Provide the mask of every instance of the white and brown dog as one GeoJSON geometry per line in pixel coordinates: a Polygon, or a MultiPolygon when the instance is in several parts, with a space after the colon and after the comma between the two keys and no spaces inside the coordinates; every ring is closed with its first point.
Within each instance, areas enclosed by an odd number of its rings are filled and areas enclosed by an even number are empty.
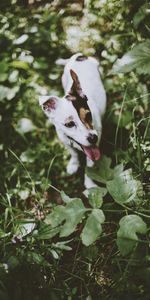
{"type": "MultiPolygon", "coordinates": [[[[62,78],[62,82],[65,93],[65,95],[62,99],[56,96],[39,96],[39,102],[43,110],[55,127],[60,140],[65,144],[71,154],[71,158],[67,167],[67,173],[72,174],[78,170],[79,164],[78,155],[76,149],[83,151],[87,158],[87,166],[89,167],[93,166],[94,162],[100,158],[100,151],[98,147],[100,141],[102,130],[102,117],[105,111],[106,105],[106,96],[104,88],[99,75],[97,60],[91,57],[87,57],[79,53],[74,55],[69,59],[65,60],[61,59],[56,63],[65,65],[64,72],[62,78]]],[[[90,188],[96,185],[94,183],[85,173],[85,179],[84,184],[86,188],[90,188]]]]}

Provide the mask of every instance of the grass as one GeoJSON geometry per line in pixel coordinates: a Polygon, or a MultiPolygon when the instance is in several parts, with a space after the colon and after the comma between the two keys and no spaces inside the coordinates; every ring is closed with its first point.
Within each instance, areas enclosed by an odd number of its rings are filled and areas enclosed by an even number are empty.
{"type": "MultiPolygon", "coordinates": [[[[95,0],[86,5],[86,10],[76,10],[76,15],[69,1],[67,3],[31,6],[22,9],[20,4],[2,7],[0,36],[1,44],[0,85],[0,135],[1,139],[0,150],[1,173],[0,178],[0,209],[1,213],[0,226],[0,300],[42,300],[107,299],[111,300],[128,299],[149,300],[149,254],[148,250],[149,240],[149,183],[148,179],[149,169],[149,123],[148,106],[150,93],[148,93],[149,79],[147,75],[141,76],[134,70],[126,74],[114,74],[110,72],[116,59],[125,54],[131,46],[146,38],[145,25],[148,19],[143,19],[141,25],[135,29],[132,20],[134,11],[140,9],[140,0],[135,10],[134,4],[129,1],[130,5],[124,3],[121,9],[122,14],[118,20],[118,13],[119,1],[112,2],[107,1],[97,9],[95,0]],[[38,95],[43,92],[60,96],[63,94],[60,80],[63,69],[55,64],[55,60],[60,57],[69,57],[73,52],[71,41],[75,42],[72,27],[75,31],[78,24],[78,43],[76,42],[77,51],[96,56],[101,62],[100,72],[107,92],[108,103],[107,109],[103,122],[103,133],[101,143],[102,160],[98,164],[94,174],[98,177],[98,184],[100,189],[96,191],[92,199],[83,195],[83,172],[84,160],[81,154],[81,167],[76,175],[70,177],[66,173],[66,165],[70,157],[56,136],[55,129],[48,123],[38,104],[38,95]],[[62,211],[67,215],[68,205],[67,201],[78,203],[80,198],[85,212],[75,228],[69,236],[59,236],[66,219],[53,228],[51,224],[46,224],[46,218],[52,216],[56,208],[63,206],[63,210],[58,214],[58,219],[62,217],[62,211]],[[98,234],[96,240],[88,247],[83,244],[82,233],[88,219],[94,209],[102,210],[106,220],[101,224],[102,232],[98,234]],[[129,232],[136,233],[138,238],[136,245],[132,244],[135,240],[130,236],[124,236],[123,240],[127,249],[132,245],[132,251],[126,255],[122,255],[122,248],[118,248],[116,241],[121,219],[133,215],[141,218],[131,226],[129,232]],[[117,164],[122,165],[126,172],[126,181],[120,182],[120,176],[115,173],[117,164]],[[28,39],[23,43],[16,46],[13,42],[24,34],[28,34],[28,39]],[[108,183],[114,179],[114,187],[118,187],[118,191],[108,190],[108,183]],[[134,193],[134,187],[137,193],[131,201],[127,202],[126,195],[131,196],[130,192],[134,193]],[[12,99],[8,99],[5,87],[11,90],[12,99]],[[83,34],[80,21],[88,30],[83,34]],[[20,59],[20,54],[25,56],[23,63],[20,59]],[[102,196],[103,187],[108,193],[102,196]],[[136,232],[132,232],[135,225],[138,228],[136,232]],[[25,118],[29,125],[24,126],[25,118]],[[122,203],[119,199],[122,194],[122,203]],[[65,27],[68,31],[65,35],[65,27]],[[79,198],[76,202],[73,198],[79,198]],[[67,196],[62,194],[63,190],[67,196]]],[[[73,213],[68,221],[68,229],[72,226],[71,222],[77,214],[77,209],[73,209],[73,213]]],[[[91,229],[90,238],[96,231],[98,222],[87,229],[91,229]]]]}

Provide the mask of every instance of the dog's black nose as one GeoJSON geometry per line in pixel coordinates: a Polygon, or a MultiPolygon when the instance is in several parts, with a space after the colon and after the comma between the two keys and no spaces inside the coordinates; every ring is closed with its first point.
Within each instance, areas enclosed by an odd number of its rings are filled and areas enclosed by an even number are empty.
{"type": "Polygon", "coordinates": [[[96,143],[98,139],[98,138],[96,134],[89,134],[88,138],[86,139],[88,140],[90,144],[96,144],[96,143]]]}

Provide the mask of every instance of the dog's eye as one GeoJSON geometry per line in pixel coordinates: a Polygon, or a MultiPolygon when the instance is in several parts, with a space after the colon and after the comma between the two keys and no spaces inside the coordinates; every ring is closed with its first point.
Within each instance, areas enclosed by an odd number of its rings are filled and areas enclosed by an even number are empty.
{"type": "Polygon", "coordinates": [[[67,128],[71,128],[75,126],[75,123],[72,121],[69,122],[64,124],[67,128]]]}

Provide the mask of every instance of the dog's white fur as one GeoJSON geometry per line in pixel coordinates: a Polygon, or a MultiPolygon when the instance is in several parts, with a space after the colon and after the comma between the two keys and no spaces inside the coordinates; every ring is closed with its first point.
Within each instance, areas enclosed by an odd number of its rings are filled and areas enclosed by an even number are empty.
{"type": "MultiPolygon", "coordinates": [[[[106,105],[106,96],[104,88],[99,75],[98,67],[99,65],[96,59],[89,57],[85,60],[81,61],[77,61],[76,58],[82,54],[80,53],[76,53],[78,54],[73,55],[70,59],[57,61],[58,64],[65,64],[64,72],[62,78],[62,82],[65,93],[65,96],[61,99],[55,96],[41,96],[39,99],[40,104],[48,117],[55,126],[58,135],[61,141],[63,142],[70,152],[71,158],[67,167],[67,171],[70,175],[76,172],[79,166],[78,155],[75,149],[81,150],[80,146],[76,143],[68,138],[68,136],[72,137],[75,140],[82,145],[87,146],[91,146],[87,139],[89,133],[98,135],[98,145],[101,137],[102,127],[102,117],[105,111],[106,105]],[[88,105],[92,114],[93,125],[93,129],[87,129],[80,119],[76,110],[70,101],[65,97],[70,92],[73,82],[70,72],[71,69],[77,74],[81,87],[82,91],[87,97],[88,101],[88,105]],[[64,127],[65,122],[70,118],[75,122],[76,126],[71,128],[64,127]],[[44,110],[43,105],[47,100],[52,100],[53,104],[51,110],[45,109],[44,110]]],[[[94,183],[86,174],[84,184],[86,188],[90,188],[96,185],[94,183]]],[[[94,162],[87,157],[87,166],[92,167],[94,162]]]]}

